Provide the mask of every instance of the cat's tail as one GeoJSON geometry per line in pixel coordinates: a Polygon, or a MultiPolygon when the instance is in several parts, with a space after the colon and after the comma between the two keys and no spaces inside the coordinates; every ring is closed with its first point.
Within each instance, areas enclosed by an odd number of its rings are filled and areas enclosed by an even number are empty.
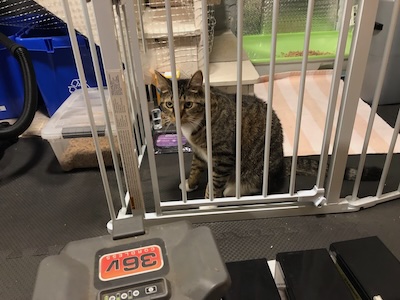
{"type": "MultiPolygon", "coordinates": [[[[383,168],[375,167],[364,167],[363,172],[361,178],[362,181],[379,181],[381,177],[382,169],[383,168]]],[[[357,172],[357,168],[346,167],[344,178],[346,180],[350,181],[354,181],[356,178],[357,172]]]]}
{"type": "MultiPolygon", "coordinates": [[[[303,157],[298,157],[297,162],[297,167],[296,174],[303,176],[317,176],[319,168],[319,160],[315,158],[303,157]]],[[[382,168],[376,167],[365,167],[362,174],[361,181],[377,181],[381,178],[382,168]]],[[[356,179],[357,172],[357,168],[350,167],[346,167],[344,176],[344,180],[353,181],[356,179]]],[[[290,176],[291,172],[292,157],[285,157],[284,161],[285,167],[285,172],[286,176],[290,176]]],[[[327,171],[329,167],[329,163],[327,169],[327,171]]]]}

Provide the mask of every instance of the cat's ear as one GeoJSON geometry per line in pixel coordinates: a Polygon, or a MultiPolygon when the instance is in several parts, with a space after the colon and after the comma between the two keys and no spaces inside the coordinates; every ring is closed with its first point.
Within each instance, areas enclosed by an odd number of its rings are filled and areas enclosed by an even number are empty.
{"type": "Polygon", "coordinates": [[[189,90],[193,92],[197,92],[201,90],[203,85],[203,75],[201,70],[198,70],[192,77],[189,82],[189,90]]]}
{"type": "Polygon", "coordinates": [[[161,94],[166,93],[171,91],[171,85],[170,80],[165,77],[160,73],[157,71],[155,71],[156,76],[157,80],[157,88],[160,92],[161,94]]]}

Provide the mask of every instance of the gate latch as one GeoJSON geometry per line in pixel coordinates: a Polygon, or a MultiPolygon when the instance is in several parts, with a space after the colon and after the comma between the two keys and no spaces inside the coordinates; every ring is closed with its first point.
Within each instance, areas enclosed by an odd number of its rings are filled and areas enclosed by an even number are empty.
{"type": "Polygon", "coordinates": [[[324,195],[325,193],[325,189],[323,188],[319,188],[316,186],[314,186],[313,189],[309,190],[298,191],[297,193],[298,197],[298,202],[311,202],[316,207],[321,207],[326,205],[327,204],[327,200],[324,195]]]}

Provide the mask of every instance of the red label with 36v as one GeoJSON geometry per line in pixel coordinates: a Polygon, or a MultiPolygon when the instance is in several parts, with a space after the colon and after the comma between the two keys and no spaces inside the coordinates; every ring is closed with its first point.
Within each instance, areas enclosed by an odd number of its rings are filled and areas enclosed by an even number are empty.
{"type": "Polygon", "coordinates": [[[104,254],[99,259],[99,279],[102,281],[108,281],[127,277],[152,272],[157,271],[163,268],[164,262],[161,246],[157,245],[149,245],[142,247],[104,254]]]}

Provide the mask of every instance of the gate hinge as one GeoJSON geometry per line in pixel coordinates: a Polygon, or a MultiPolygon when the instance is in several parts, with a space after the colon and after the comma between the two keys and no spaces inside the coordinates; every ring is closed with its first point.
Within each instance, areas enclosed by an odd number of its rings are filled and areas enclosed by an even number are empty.
{"type": "Polygon", "coordinates": [[[327,204],[327,200],[324,195],[325,193],[325,189],[323,188],[319,188],[315,185],[314,188],[310,190],[299,191],[297,192],[298,198],[297,202],[311,202],[316,207],[321,207],[327,204]]]}

